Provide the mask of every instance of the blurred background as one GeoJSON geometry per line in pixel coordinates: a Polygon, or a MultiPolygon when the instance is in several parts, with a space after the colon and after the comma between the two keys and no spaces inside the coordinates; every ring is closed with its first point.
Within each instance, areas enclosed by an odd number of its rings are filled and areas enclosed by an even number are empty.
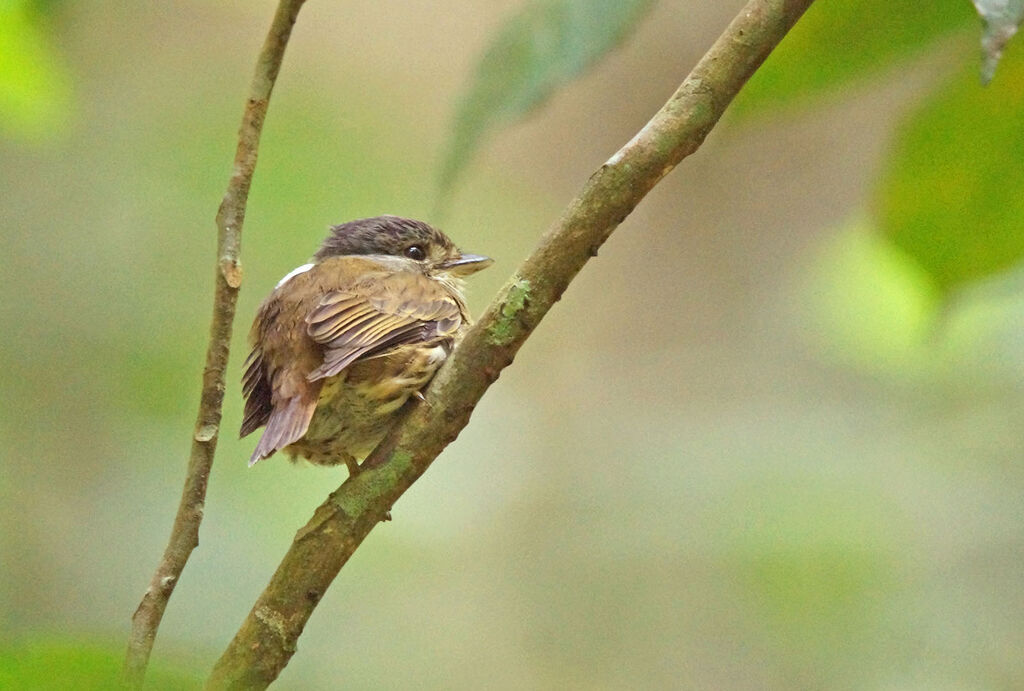
{"type": "MultiPolygon", "coordinates": [[[[1020,272],[948,268],[949,245],[881,227],[905,209],[929,203],[937,220],[974,238],[991,236],[1022,188],[1002,177],[1003,199],[958,193],[957,174],[984,151],[1020,169],[1021,119],[992,116],[1003,135],[954,136],[941,130],[971,121],[934,114],[945,98],[977,99],[977,21],[968,2],[942,2],[894,22],[873,2],[859,2],[859,24],[822,33],[830,17],[808,14],[808,31],[786,46],[834,57],[801,61],[801,90],[769,69],[700,150],[649,195],[584,271],[480,404],[471,423],[349,562],[313,616],[278,688],[438,688],[1010,689],[1024,687],[1024,434],[1024,297],[1020,272]],[[879,41],[893,50],[865,57],[879,41]],[[910,40],[928,23],[928,41],[910,40]]],[[[69,2],[7,2],[0,26],[0,256],[0,687],[105,688],[118,676],[130,618],[164,547],[180,494],[195,414],[211,309],[216,234],[213,219],[228,179],[243,99],[274,5],[272,1],[69,2]]],[[[464,249],[497,259],[468,289],[472,310],[481,310],[589,175],[648,120],[744,3],[659,1],[618,47],[525,119],[486,137],[438,213],[438,174],[458,104],[490,39],[524,3],[316,1],[301,12],[271,104],[245,224],[242,285],[221,437],[200,540],[162,622],[150,678],[154,689],[199,685],[260,593],[297,530],[346,473],[277,459],[246,469],[254,438],[236,441],[245,337],[256,307],[281,276],[311,256],[330,224],[386,212],[440,224],[464,249]]],[[[991,89],[1024,94],[1020,47],[1012,45],[991,89]]]]}

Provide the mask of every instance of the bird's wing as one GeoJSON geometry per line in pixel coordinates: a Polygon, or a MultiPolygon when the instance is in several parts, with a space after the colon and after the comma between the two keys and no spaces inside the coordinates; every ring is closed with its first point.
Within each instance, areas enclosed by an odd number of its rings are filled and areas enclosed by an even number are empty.
{"type": "Polygon", "coordinates": [[[419,273],[401,272],[381,275],[370,281],[364,281],[351,288],[333,291],[325,295],[306,319],[308,336],[324,347],[322,364],[307,375],[311,383],[336,375],[359,358],[376,356],[404,344],[434,340],[453,335],[463,322],[463,309],[459,301],[441,285],[419,273]]]}

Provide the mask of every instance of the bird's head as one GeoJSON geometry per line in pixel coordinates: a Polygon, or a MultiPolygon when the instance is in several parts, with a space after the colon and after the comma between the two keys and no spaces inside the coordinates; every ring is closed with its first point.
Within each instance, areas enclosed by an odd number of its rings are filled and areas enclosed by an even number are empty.
{"type": "Polygon", "coordinates": [[[387,215],[356,220],[332,227],[329,235],[313,258],[318,262],[331,257],[354,255],[371,255],[385,263],[406,270],[422,270],[425,274],[441,278],[462,278],[490,266],[494,262],[490,258],[479,255],[464,253],[441,231],[422,221],[387,215]]]}

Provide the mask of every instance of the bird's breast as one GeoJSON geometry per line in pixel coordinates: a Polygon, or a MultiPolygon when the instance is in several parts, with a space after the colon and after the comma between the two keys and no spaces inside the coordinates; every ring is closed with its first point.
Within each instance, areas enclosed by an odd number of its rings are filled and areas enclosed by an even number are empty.
{"type": "Polygon", "coordinates": [[[448,343],[430,346],[420,345],[402,347],[385,356],[367,359],[351,367],[346,382],[356,396],[364,399],[376,415],[386,415],[399,409],[411,395],[424,387],[447,357],[450,350],[448,343]]]}
{"type": "Polygon", "coordinates": [[[340,374],[324,381],[316,409],[304,439],[294,445],[293,449],[317,462],[316,457],[332,457],[341,452],[361,459],[377,445],[394,423],[398,412],[414,393],[425,387],[451,351],[451,341],[403,346],[385,355],[356,362],[340,374]]]}

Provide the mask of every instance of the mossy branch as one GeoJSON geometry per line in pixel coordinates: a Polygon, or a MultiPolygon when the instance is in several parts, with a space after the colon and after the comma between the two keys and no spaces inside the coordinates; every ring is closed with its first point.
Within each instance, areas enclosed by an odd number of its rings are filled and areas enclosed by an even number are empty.
{"type": "Polygon", "coordinates": [[[207,486],[218,440],[232,327],[242,275],[239,257],[242,228],[249,190],[257,159],[259,141],[271,94],[296,17],[305,0],[280,0],[267,37],[259,55],[240,127],[232,175],[216,217],[218,232],[217,265],[212,321],[203,377],[201,398],[182,495],[167,546],[137,609],[134,614],[124,667],[124,684],[131,688],[141,688],[157,631],[168,602],[191,553],[198,544],[198,532],[203,515],[207,486]]]}
{"type": "Polygon", "coordinates": [[[348,480],[328,497],[297,535],[275,574],[215,667],[208,683],[209,688],[264,688],[276,678],[291,658],[306,622],[333,579],[374,526],[384,518],[395,502],[466,425],[474,406],[589,259],[650,190],[685,157],[698,148],[739,90],[814,0],[750,0],[674,94],[637,135],[596,171],[468,334],[431,383],[424,402],[414,407],[364,463],[364,471],[348,480]]]}

